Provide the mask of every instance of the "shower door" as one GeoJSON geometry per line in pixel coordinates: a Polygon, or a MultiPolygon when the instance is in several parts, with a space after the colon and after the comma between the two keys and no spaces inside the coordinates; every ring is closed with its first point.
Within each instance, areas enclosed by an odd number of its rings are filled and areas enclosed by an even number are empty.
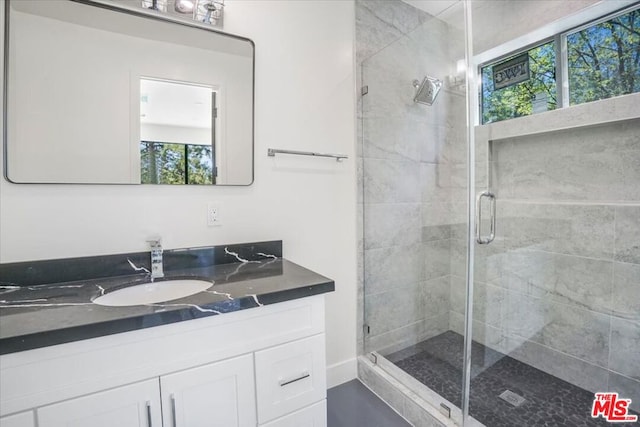
{"type": "MultiPolygon", "coordinates": [[[[640,176],[640,96],[630,87],[617,92],[621,96],[585,103],[587,94],[598,93],[602,83],[588,74],[596,65],[585,63],[588,54],[604,62],[616,59],[608,55],[611,47],[624,49],[626,43],[637,48],[640,38],[624,27],[640,25],[640,11],[620,13],[594,24],[595,16],[576,3],[561,10],[545,1],[531,1],[521,13],[527,15],[528,31],[536,30],[539,38],[517,39],[514,33],[499,46],[484,44],[500,24],[497,16],[473,8],[474,48],[479,77],[479,100],[471,103],[472,113],[478,123],[472,133],[475,161],[468,167],[475,176],[475,235],[471,235],[473,279],[467,346],[470,350],[468,409],[471,417],[488,426],[587,426],[610,425],[603,417],[591,418],[595,393],[617,392],[620,399],[631,399],[631,411],[640,411],[640,176]],[[527,79],[501,87],[499,71],[523,61],[531,68],[527,79]],[[563,19],[570,17],[572,23],[560,29],[563,19]],[[555,19],[555,30],[545,25],[555,19]],[[528,91],[528,96],[513,96],[528,91]]],[[[614,10],[628,3],[611,1],[608,6],[614,10]]],[[[607,90],[615,94],[613,76],[607,90]]],[[[633,73],[640,78],[640,66],[633,73]]]]}
{"type": "MultiPolygon", "coordinates": [[[[442,404],[454,414],[462,401],[462,373],[467,234],[467,165],[465,84],[458,74],[459,62],[464,60],[464,27],[461,14],[449,22],[414,8],[403,2],[375,2],[357,1],[359,37],[366,41],[358,45],[362,93],[360,98],[361,170],[360,205],[363,219],[362,264],[364,321],[363,336],[363,353],[373,357],[377,364],[436,407],[442,404]],[[456,353],[452,356],[443,351],[445,347],[456,353]]],[[[454,6],[461,12],[462,2],[454,6]]]]}

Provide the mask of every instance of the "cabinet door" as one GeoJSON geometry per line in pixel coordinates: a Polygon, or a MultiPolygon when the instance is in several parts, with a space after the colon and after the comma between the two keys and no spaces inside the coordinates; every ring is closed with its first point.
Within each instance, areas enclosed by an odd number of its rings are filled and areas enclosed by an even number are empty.
{"type": "Polygon", "coordinates": [[[0,427],[35,427],[33,412],[30,411],[0,418],[0,427]]]}
{"type": "Polygon", "coordinates": [[[161,417],[159,387],[158,379],[154,379],[129,385],[51,405],[37,409],[39,427],[161,427],[162,423],[161,417]]]}
{"type": "Polygon", "coordinates": [[[256,427],[255,390],[253,368],[253,355],[247,355],[160,377],[164,427],[256,427]]]}

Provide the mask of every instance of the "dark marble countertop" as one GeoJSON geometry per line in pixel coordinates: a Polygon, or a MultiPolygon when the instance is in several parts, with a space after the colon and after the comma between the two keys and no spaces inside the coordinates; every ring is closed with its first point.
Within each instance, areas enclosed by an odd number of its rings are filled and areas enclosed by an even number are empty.
{"type": "MultiPolygon", "coordinates": [[[[178,279],[199,279],[213,282],[213,286],[203,292],[167,302],[121,307],[100,306],[91,301],[104,294],[124,287],[150,282],[146,274],[134,274],[111,277],[92,277],[88,274],[86,279],[40,283],[36,280],[23,279],[23,283],[8,282],[1,276],[10,269],[0,269],[0,354],[5,354],[193,319],[232,312],[333,291],[335,286],[332,280],[311,271],[276,255],[240,256],[224,247],[226,255],[231,254],[233,263],[228,255],[225,262],[174,263],[173,269],[165,270],[165,280],[178,279]]],[[[199,252],[209,253],[200,248],[199,252]]]]}

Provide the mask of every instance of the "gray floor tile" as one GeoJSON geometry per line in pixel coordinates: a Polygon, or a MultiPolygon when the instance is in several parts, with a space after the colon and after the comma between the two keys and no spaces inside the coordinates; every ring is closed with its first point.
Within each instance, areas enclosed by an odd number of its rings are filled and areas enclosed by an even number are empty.
{"type": "Polygon", "coordinates": [[[328,414],[328,427],[410,427],[410,424],[394,411],[359,381],[353,380],[341,385],[329,389],[327,394],[328,414]]]}

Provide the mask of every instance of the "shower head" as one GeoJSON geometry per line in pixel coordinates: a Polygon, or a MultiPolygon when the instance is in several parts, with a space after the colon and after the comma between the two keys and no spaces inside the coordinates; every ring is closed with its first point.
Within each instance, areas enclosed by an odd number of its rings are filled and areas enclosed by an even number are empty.
{"type": "Polygon", "coordinates": [[[414,102],[428,105],[432,105],[436,98],[439,92],[443,85],[443,82],[440,80],[429,76],[425,76],[421,83],[417,80],[413,80],[413,84],[416,89],[416,92],[414,98],[414,102]]]}

